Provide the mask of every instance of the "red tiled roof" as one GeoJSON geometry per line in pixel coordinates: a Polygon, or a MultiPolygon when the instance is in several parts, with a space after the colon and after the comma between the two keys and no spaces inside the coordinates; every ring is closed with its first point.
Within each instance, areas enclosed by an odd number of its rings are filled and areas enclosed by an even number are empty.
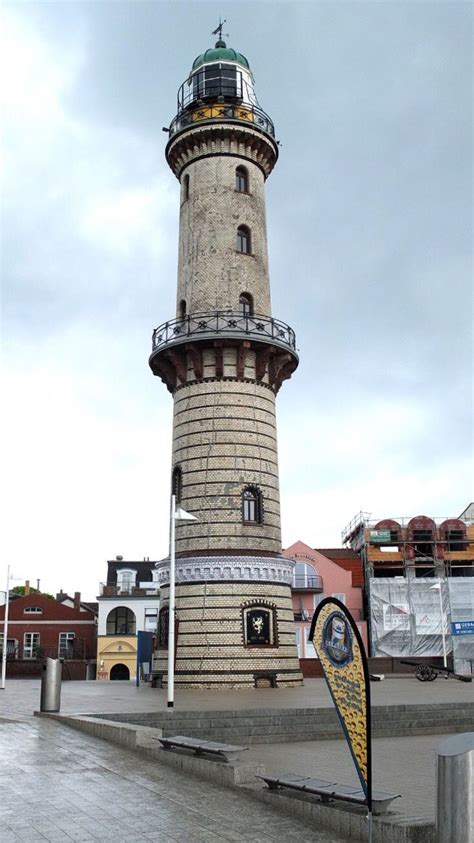
{"type": "Polygon", "coordinates": [[[362,561],[356,552],[351,549],[343,548],[337,548],[325,549],[315,548],[316,551],[337,564],[344,569],[352,573],[352,583],[353,587],[363,587],[364,583],[364,579],[362,561]]]}

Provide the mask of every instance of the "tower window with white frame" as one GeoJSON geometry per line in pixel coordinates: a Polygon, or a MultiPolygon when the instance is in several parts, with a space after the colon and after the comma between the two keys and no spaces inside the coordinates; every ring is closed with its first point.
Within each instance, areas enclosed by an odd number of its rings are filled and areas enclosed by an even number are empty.
{"type": "Polygon", "coordinates": [[[236,249],[238,253],[245,254],[251,254],[251,236],[250,229],[244,225],[240,225],[237,230],[237,238],[236,249]]]}
{"type": "Polygon", "coordinates": [[[235,176],[236,180],[235,187],[236,191],[240,193],[249,193],[249,187],[248,172],[246,168],[242,166],[238,166],[236,169],[235,176]]]}
{"type": "Polygon", "coordinates": [[[242,493],[242,516],[244,524],[261,524],[263,521],[263,500],[261,491],[256,486],[246,486],[242,493]]]}

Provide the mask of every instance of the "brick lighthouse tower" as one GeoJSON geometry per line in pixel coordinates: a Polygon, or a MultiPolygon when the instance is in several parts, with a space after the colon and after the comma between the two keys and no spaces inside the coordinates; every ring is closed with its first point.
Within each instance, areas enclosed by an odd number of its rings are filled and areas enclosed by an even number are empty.
{"type": "MultiPolygon", "coordinates": [[[[150,367],[173,395],[174,407],[171,487],[178,505],[198,519],[176,526],[176,572],[175,683],[182,687],[242,687],[268,683],[284,687],[302,683],[297,655],[290,589],[294,563],[281,556],[280,516],[275,397],[284,379],[290,378],[298,363],[293,329],[271,315],[264,186],[279,156],[273,123],[257,103],[252,72],[245,56],[226,46],[221,33],[215,47],[198,56],[178,93],[177,114],[170,126],[165,158],[180,183],[179,255],[176,317],[154,330],[150,367]]],[[[162,599],[155,669],[166,671],[169,585],[169,559],[157,563],[162,599]]]]}

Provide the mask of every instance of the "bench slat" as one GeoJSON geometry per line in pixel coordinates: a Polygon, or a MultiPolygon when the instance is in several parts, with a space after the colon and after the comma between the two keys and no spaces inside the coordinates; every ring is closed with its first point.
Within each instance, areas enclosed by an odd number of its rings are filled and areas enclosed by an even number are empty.
{"type": "MultiPolygon", "coordinates": [[[[300,776],[290,773],[280,773],[272,775],[260,775],[256,777],[266,782],[270,788],[281,787],[313,794],[321,796],[322,800],[335,799],[361,805],[367,805],[364,791],[360,787],[344,785],[322,779],[300,776]]],[[[374,808],[374,813],[380,813],[384,812],[392,800],[400,797],[400,795],[381,791],[374,791],[372,797],[374,808]]]]}
{"type": "Polygon", "coordinates": [[[207,741],[185,736],[179,735],[165,738],[161,737],[156,739],[160,741],[164,749],[169,749],[173,747],[188,749],[201,756],[206,753],[220,757],[229,762],[227,755],[237,754],[249,748],[246,747],[221,743],[213,741],[207,741]]]}

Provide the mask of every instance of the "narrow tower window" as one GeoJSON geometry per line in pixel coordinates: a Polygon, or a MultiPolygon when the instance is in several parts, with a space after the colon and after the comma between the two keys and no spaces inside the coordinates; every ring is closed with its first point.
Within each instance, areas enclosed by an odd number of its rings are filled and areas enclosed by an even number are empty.
{"type": "Polygon", "coordinates": [[[237,192],[248,193],[248,174],[246,168],[242,166],[236,167],[236,186],[235,188],[237,192]]]}
{"type": "Polygon", "coordinates": [[[242,497],[242,502],[243,522],[261,524],[263,520],[263,508],[262,495],[259,489],[253,486],[248,486],[243,490],[242,497]]]}
{"type": "Polygon", "coordinates": [[[190,188],[190,178],[188,174],[186,174],[183,179],[183,200],[187,200],[189,198],[190,188]]]}
{"type": "Polygon", "coordinates": [[[239,298],[239,305],[240,313],[244,316],[249,316],[253,315],[253,299],[251,295],[247,293],[242,293],[239,298]]]}
{"type": "Polygon", "coordinates": [[[176,466],[173,470],[172,477],[172,493],[175,497],[176,503],[178,503],[181,501],[182,489],[182,470],[180,466],[176,466]]]}
{"type": "Polygon", "coordinates": [[[251,242],[250,231],[248,227],[244,226],[239,226],[237,230],[237,251],[241,253],[247,254],[251,254],[251,242]]]}
{"type": "Polygon", "coordinates": [[[179,310],[179,315],[181,320],[185,320],[187,313],[187,309],[186,302],[184,299],[180,301],[179,310]]]}

